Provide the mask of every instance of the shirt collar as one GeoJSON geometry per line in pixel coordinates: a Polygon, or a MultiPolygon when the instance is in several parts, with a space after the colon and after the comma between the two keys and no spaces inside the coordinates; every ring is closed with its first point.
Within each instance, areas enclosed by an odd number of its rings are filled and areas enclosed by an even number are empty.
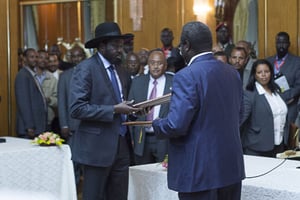
{"type": "Polygon", "coordinates": [[[149,72],[150,77],[150,81],[151,83],[154,82],[155,79],[157,82],[160,82],[164,80],[165,79],[165,75],[164,74],[158,78],[156,79],[153,78],[149,72]]]}
{"type": "Polygon", "coordinates": [[[279,59],[277,54],[276,56],[276,61],[285,61],[286,57],[287,59],[288,54],[288,52],[282,59],[279,59]]]}
{"type": "Polygon", "coordinates": [[[257,90],[260,96],[261,95],[266,94],[266,91],[265,90],[260,83],[256,81],[255,84],[257,90]]]}
{"type": "Polygon", "coordinates": [[[192,57],[189,63],[188,62],[188,66],[197,58],[204,55],[211,54],[213,53],[210,51],[208,52],[204,52],[196,55],[192,57]]]}
{"type": "Polygon", "coordinates": [[[27,66],[24,67],[24,68],[29,71],[32,76],[36,76],[36,72],[29,67],[27,66]]]}
{"type": "Polygon", "coordinates": [[[110,67],[111,63],[105,58],[104,58],[100,52],[98,52],[98,56],[99,56],[104,65],[105,69],[108,69],[110,67]]]}
{"type": "Polygon", "coordinates": [[[164,51],[168,50],[172,50],[173,47],[172,46],[170,47],[162,47],[163,52],[164,51]]]}

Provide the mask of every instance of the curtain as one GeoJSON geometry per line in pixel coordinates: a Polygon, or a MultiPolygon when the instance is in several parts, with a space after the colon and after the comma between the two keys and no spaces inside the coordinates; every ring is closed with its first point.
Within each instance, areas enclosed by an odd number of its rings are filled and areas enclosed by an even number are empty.
{"type": "MultiPolygon", "coordinates": [[[[233,28],[234,37],[233,38],[235,43],[240,40],[245,40],[252,43],[252,44],[257,44],[258,36],[258,5],[257,0],[240,0],[238,4],[234,15],[233,28]],[[251,12],[251,17],[250,15],[251,12]]],[[[258,54],[258,50],[257,45],[255,45],[254,49],[255,49],[258,54]]]]}
{"type": "Polygon", "coordinates": [[[39,49],[37,37],[37,28],[36,23],[37,25],[36,9],[32,7],[35,7],[33,6],[24,6],[24,45],[24,49],[30,48],[39,49]]]}

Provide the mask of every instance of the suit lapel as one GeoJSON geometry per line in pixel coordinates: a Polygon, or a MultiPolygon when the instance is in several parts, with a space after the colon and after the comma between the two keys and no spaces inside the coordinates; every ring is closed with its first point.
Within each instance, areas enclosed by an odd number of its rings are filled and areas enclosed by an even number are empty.
{"type": "Polygon", "coordinates": [[[267,110],[269,113],[269,114],[273,115],[271,108],[264,94],[260,95],[261,94],[258,94],[257,90],[256,92],[258,96],[259,99],[260,97],[261,101],[262,102],[263,102],[265,108],[267,108],[267,110]]]}
{"type": "Polygon", "coordinates": [[[118,103],[118,98],[115,93],[110,79],[105,68],[103,63],[100,58],[98,54],[93,55],[95,56],[96,60],[97,66],[99,66],[100,72],[100,74],[102,74],[104,79],[106,80],[104,81],[106,85],[106,87],[110,90],[110,94],[112,95],[115,100],[115,103],[118,103]]]}

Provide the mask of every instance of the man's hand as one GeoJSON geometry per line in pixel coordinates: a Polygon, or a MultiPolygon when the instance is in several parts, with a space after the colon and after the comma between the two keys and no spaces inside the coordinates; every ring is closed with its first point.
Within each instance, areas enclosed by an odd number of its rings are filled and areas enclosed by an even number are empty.
{"type": "Polygon", "coordinates": [[[34,129],[27,129],[27,134],[29,138],[30,139],[34,139],[35,136],[34,129]]]}
{"type": "Polygon", "coordinates": [[[137,112],[133,113],[136,115],[147,115],[154,106],[151,106],[147,107],[141,108],[141,110],[137,112]]]}
{"type": "Polygon", "coordinates": [[[69,136],[70,132],[69,128],[65,127],[67,128],[61,128],[61,135],[63,139],[67,140],[69,136]]]}
{"type": "Polygon", "coordinates": [[[131,114],[137,112],[141,110],[141,108],[134,108],[132,105],[133,101],[123,101],[123,102],[116,105],[114,105],[114,112],[120,114],[131,114]]]}

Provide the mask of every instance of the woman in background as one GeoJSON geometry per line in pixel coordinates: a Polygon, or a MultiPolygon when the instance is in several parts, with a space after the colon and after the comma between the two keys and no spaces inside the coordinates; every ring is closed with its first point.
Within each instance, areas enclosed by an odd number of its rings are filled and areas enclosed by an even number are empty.
{"type": "Polygon", "coordinates": [[[246,89],[244,92],[243,114],[242,119],[241,134],[242,142],[245,154],[250,155],[273,157],[276,157],[276,154],[284,151],[284,138],[288,137],[286,126],[287,106],[280,96],[280,88],[274,81],[274,72],[273,67],[267,60],[261,59],[254,62],[246,89]]]}

